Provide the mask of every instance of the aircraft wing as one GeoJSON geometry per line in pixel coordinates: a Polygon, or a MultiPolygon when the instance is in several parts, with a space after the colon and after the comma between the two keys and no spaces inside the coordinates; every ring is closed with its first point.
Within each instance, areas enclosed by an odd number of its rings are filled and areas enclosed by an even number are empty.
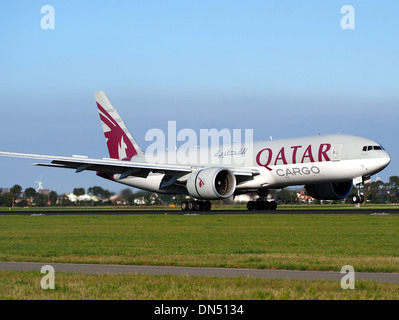
{"type": "MultiPolygon", "coordinates": [[[[5,152],[0,152],[0,156],[30,159],[52,161],[49,163],[34,163],[34,165],[41,166],[74,169],[76,173],[78,173],[86,170],[91,171],[98,171],[113,174],[121,174],[120,180],[121,179],[131,176],[147,176],[149,172],[162,172],[173,175],[185,176],[197,169],[203,168],[205,166],[176,165],[172,164],[162,164],[133,161],[125,161],[107,158],[101,159],[94,159],[83,156],[76,156],[68,157],[19,153],[5,152]]],[[[240,169],[229,168],[237,177],[240,182],[251,179],[253,176],[259,174],[250,169],[240,169]]]]}

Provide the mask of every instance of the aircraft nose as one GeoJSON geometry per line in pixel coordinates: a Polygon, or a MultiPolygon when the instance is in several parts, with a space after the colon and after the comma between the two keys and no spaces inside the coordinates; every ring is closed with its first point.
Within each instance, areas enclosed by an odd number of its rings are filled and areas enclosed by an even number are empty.
{"type": "Polygon", "coordinates": [[[383,151],[385,152],[385,157],[382,159],[386,160],[383,162],[387,163],[385,165],[385,167],[388,166],[391,161],[391,158],[388,152],[387,151],[383,151]]]}

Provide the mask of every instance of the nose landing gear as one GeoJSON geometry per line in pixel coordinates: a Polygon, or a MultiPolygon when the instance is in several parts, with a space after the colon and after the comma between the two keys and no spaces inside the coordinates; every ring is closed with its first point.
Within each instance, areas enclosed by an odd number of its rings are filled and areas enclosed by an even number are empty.
{"type": "Polygon", "coordinates": [[[353,199],[352,199],[354,203],[359,204],[364,203],[365,199],[364,195],[359,193],[358,195],[353,196],[353,199]]]}
{"type": "Polygon", "coordinates": [[[362,203],[364,203],[365,199],[364,195],[361,193],[361,189],[365,188],[364,187],[364,184],[363,177],[360,177],[353,180],[353,183],[357,189],[357,195],[353,196],[352,200],[353,200],[354,203],[358,205],[362,203]]]}

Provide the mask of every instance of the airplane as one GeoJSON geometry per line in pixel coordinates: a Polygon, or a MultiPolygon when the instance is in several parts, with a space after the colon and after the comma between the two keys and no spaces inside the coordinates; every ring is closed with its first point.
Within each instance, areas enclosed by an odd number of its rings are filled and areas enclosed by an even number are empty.
{"type": "MultiPolygon", "coordinates": [[[[225,161],[220,164],[212,164],[196,161],[188,164],[148,161],[144,152],[133,137],[115,108],[111,103],[104,91],[96,91],[95,97],[110,158],[97,159],[84,156],[56,156],[6,152],[0,152],[0,156],[45,160],[50,162],[33,164],[39,166],[73,169],[78,173],[84,171],[95,171],[97,176],[132,187],[162,194],[181,194],[189,196],[191,200],[181,202],[182,211],[211,211],[211,200],[225,199],[242,194],[257,193],[259,198],[247,202],[247,210],[276,210],[277,202],[265,200],[270,190],[304,185],[307,192],[311,197],[321,200],[337,200],[347,198],[355,185],[359,191],[353,199],[356,203],[364,203],[364,197],[360,192],[362,186],[371,181],[371,176],[383,170],[391,161],[389,154],[379,143],[369,139],[352,135],[342,134],[321,135],[310,137],[255,142],[248,148],[242,145],[231,145],[228,151],[211,152],[207,150],[207,155],[225,161]],[[244,155],[251,160],[238,165],[234,159],[244,155]]],[[[197,160],[199,158],[204,150],[199,150],[197,160]]]]}

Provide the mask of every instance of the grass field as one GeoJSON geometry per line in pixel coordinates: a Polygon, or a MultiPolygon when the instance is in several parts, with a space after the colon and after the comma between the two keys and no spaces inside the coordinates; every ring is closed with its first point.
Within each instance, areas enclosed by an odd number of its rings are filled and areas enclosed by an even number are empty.
{"type": "MultiPolygon", "coordinates": [[[[12,215],[0,216],[0,261],[25,261],[157,265],[233,267],[303,270],[324,270],[339,271],[343,265],[352,265],[356,271],[387,272],[399,272],[399,215],[335,214],[317,215],[308,214],[294,215],[280,213],[264,215],[101,215],[12,215]]],[[[102,276],[105,288],[98,286],[95,290],[95,276],[79,275],[62,275],[67,283],[60,286],[60,292],[53,298],[62,298],[64,289],[71,294],[68,299],[92,297],[101,297],[106,287],[119,286],[129,280],[137,283],[154,283],[146,289],[153,291],[155,296],[149,292],[142,298],[170,299],[201,298],[224,299],[233,298],[302,299],[369,299],[378,298],[398,299],[399,285],[364,283],[357,288],[356,293],[345,293],[337,283],[325,281],[305,282],[298,281],[246,279],[209,279],[204,288],[199,285],[205,281],[195,277],[190,278],[166,276],[161,277],[139,276],[126,280],[123,276],[102,276]],[[79,277],[83,292],[76,293],[72,278],[79,277]],[[175,283],[172,292],[167,286],[175,283]],[[252,281],[259,284],[251,289],[252,281]],[[187,295],[187,291],[193,291],[193,295],[187,295]],[[243,285],[237,288],[237,281],[243,285]]],[[[31,298],[27,287],[34,276],[29,273],[16,272],[12,273],[2,272],[0,276],[0,299],[12,298],[14,291],[22,290],[17,299],[31,298]]],[[[47,293],[41,292],[36,298],[47,298],[47,293]]],[[[109,297],[119,298],[117,292],[109,297]]],[[[133,293],[125,298],[135,298],[133,293]]]]}
{"type": "Polygon", "coordinates": [[[326,300],[341,299],[355,300],[376,299],[380,300],[384,299],[395,300],[399,299],[399,284],[393,284],[357,281],[355,290],[342,290],[339,282],[329,281],[297,281],[277,279],[271,280],[248,278],[218,278],[183,276],[170,276],[126,275],[91,275],[55,273],[55,290],[41,290],[40,282],[43,275],[37,272],[20,272],[0,271],[0,300],[9,299],[16,300],[24,299],[69,300],[73,299],[88,300],[134,299],[145,300],[293,300],[326,300]]]}
{"type": "Polygon", "coordinates": [[[358,271],[399,272],[399,215],[374,216],[370,215],[296,215],[271,214],[265,215],[99,215],[11,216],[0,216],[0,261],[28,261],[160,265],[224,267],[236,267],[304,270],[328,270],[339,271],[343,265],[351,265],[358,271]]]}

